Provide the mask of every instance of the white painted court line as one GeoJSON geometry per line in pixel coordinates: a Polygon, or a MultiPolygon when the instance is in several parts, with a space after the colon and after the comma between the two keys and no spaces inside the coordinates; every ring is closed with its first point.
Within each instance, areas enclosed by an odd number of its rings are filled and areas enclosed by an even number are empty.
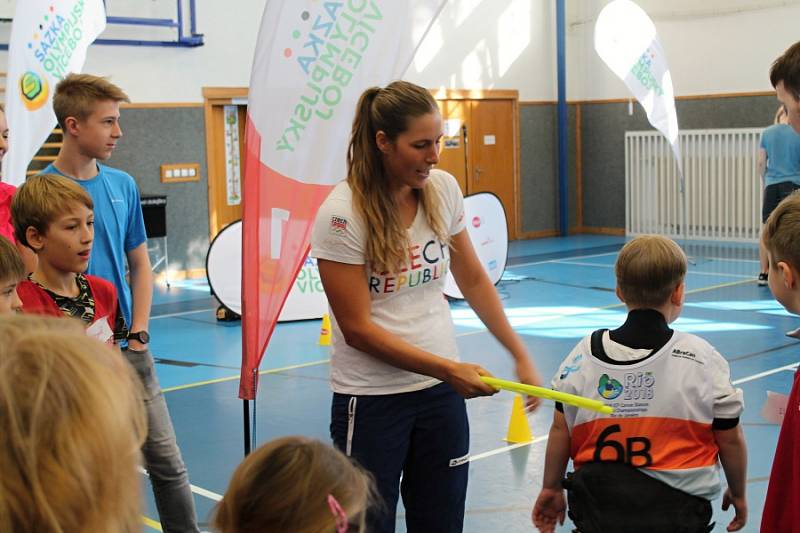
{"type": "MultiPolygon", "coordinates": [[[[725,277],[747,279],[753,279],[755,282],[755,277],[751,275],[747,275],[728,273],[689,270],[688,274],[706,275],[711,276],[725,277]]],[[[615,265],[581,262],[564,260],[554,261],[559,264],[593,267],[613,269],[615,265]]]]}
{"type": "Polygon", "coordinates": [[[604,264],[583,262],[566,260],[553,261],[556,263],[566,265],[583,266],[604,268],[611,269],[615,268],[613,264],[604,264]]]}
{"type": "Polygon", "coordinates": [[[191,489],[194,493],[212,500],[218,502],[222,500],[223,496],[211,491],[197,486],[192,484],[190,484],[191,489]]]}
{"type": "Polygon", "coordinates": [[[214,308],[209,308],[207,309],[202,309],[190,311],[186,311],[167,314],[161,315],[151,316],[149,320],[154,320],[173,317],[187,315],[191,314],[195,314],[217,310],[214,308]]]}
{"type": "Polygon", "coordinates": [[[611,252],[605,253],[586,255],[582,256],[568,257],[556,259],[551,259],[532,262],[524,263],[520,263],[506,266],[506,270],[512,270],[515,268],[535,265],[549,263],[555,263],[559,262],[563,260],[568,260],[585,259],[595,257],[599,257],[618,254],[618,252],[611,252]]]}
{"type": "MultiPolygon", "coordinates": [[[[190,484],[190,488],[194,493],[212,500],[218,502],[222,500],[223,496],[219,494],[214,492],[192,484],[190,484]]],[[[143,467],[138,467],[139,472],[145,476],[149,477],[148,472],[143,467]]]]}
{"type": "Polygon", "coordinates": [[[549,434],[541,437],[536,438],[529,442],[513,444],[478,454],[470,456],[469,462],[473,462],[482,459],[502,453],[508,452],[521,447],[535,444],[541,442],[547,441],[549,434]]]}
{"type": "Polygon", "coordinates": [[[689,270],[686,274],[708,275],[713,276],[734,278],[743,279],[750,279],[756,282],[756,277],[752,275],[748,275],[728,273],[711,272],[703,271],[697,271],[689,270]]]}
{"type": "Polygon", "coordinates": [[[709,257],[704,259],[725,262],[738,262],[753,263],[758,264],[761,262],[758,260],[738,259],[728,258],[713,257],[709,257]]]}
{"type": "Polygon", "coordinates": [[[787,365],[762,372],[749,376],[732,381],[732,385],[736,385],[765,377],[774,374],[784,371],[795,371],[800,363],[792,363],[787,365]]]}

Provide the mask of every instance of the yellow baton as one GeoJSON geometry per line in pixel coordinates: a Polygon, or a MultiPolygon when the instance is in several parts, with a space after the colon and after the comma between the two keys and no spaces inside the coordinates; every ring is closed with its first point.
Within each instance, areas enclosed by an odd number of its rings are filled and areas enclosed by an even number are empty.
{"type": "Polygon", "coordinates": [[[595,411],[605,414],[609,414],[613,413],[613,408],[600,401],[580,396],[556,391],[542,387],[529,385],[491,377],[481,376],[481,380],[485,383],[496,388],[552,400],[578,407],[595,411]]]}

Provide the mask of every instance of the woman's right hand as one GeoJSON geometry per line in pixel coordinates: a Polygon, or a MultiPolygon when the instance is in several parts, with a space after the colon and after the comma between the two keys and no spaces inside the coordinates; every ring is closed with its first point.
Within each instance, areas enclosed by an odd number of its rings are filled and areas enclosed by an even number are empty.
{"type": "Polygon", "coordinates": [[[449,367],[443,381],[448,383],[462,396],[467,399],[479,396],[489,396],[495,394],[499,391],[483,382],[480,378],[480,376],[492,377],[490,373],[477,364],[453,362],[449,367]]]}

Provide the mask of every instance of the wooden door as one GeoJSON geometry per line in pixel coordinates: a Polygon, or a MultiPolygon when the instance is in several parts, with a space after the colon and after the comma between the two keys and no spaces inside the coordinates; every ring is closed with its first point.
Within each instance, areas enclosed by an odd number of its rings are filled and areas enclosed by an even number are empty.
{"type": "Polygon", "coordinates": [[[470,195],[480,192],[491,192],[500,199],[505,209],[510,239],[516,238],[517,198],[516,138],[515,101],[506,99],[469,100],[469,121],[467,127],[468,151],[468,169],[467,190],[470,195]]]}
{"type": "Polygon", "coordinates": [[[241,202],[229,198],[227,179],[228,158],[226,154],[225,123],[225,115],[224,110],[226,105],[237,105],[239,141],[238,145],[240,177],[240,191],[243,190],[244,174],[244,150],[246,118],[246,104],[247,88],[203,88],[206,126],[206,144],[208,168],[209,206],[209,228],[211,240],[224,227],[242,217],[241,202]]]}
{"type": "Polygon", "coordinates": [[[468,121],[469,101],[465,100],[440,100],[438,101],[444,124],[444,136],[442,140],[439,162],[437,166],[453,175],[458,182],[463,194],[467,195],[467,170],[468,166],[466,140],[464,133],[468,121]]]}

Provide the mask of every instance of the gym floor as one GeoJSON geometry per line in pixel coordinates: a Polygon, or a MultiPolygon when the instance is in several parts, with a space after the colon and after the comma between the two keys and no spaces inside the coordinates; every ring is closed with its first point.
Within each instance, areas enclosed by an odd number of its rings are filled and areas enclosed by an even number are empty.
{"type": "MultiPolygon", "coordinates": [[[[241,342],[240,322],[217,322],[214,313],[217,304],[203,279],[156,287],[150,330],[157,369],[192,482],[201,529],[206,528],[215,502],[225,490],[229,477],[243,456],[242,403],[237,397],[241,342]]],[[[706,338],[730,361],[733,382],[744,390],[746,406],[742,421],[749,449],[748,479],[749,521],[744,531],[758,531],[779,426],[765,421],[760,414],[768,390],[788,394],[798,361],[799,342],[783,334],[800,325],[800,318],[790,316],[755,279],[759,269],[755,245],[690,243],[685,247],[690,257],[686,305],[674,327],[706,338]]],[[[579,338],[600,327],[616,327],[625,319],[625,310],[615,296],[613,264],[625,238],[598,235],[511,242],[506,274],[497,287],[513,326],[522,335],[543,376],[548,381],[579,338]]],[[[513,399],[512,393],[502,392],[492,397],[469,400],[472,460],[464,531],[469,532],[531,532],[530,510],[540,488],[544,452],[554,404],[546,402],[529,420],[534,439],[532,443],[510,447],[505,441],[513,399]]],[[[264,358],[256,409],[258,443],[283,435],[300,434],[329,441],[328,349],[318,346],[320,320],[278,324],[264,358]]],[[[498,377],[513,379],[511,360],[463,302],[451,304],[462,360],[479,363],[498,377]]],[[[160,531],[150,489],[145,484],[144,532],[160,531]]],[[[719,499],[714,502],[716,531],[724,531],[734,512],[721,512],[719,499]]],[[[402,508],[398,509],[398,532],[405,531],[402,508]]],[[[568,522],[560,531],[572,531],[568,522]]]]}

